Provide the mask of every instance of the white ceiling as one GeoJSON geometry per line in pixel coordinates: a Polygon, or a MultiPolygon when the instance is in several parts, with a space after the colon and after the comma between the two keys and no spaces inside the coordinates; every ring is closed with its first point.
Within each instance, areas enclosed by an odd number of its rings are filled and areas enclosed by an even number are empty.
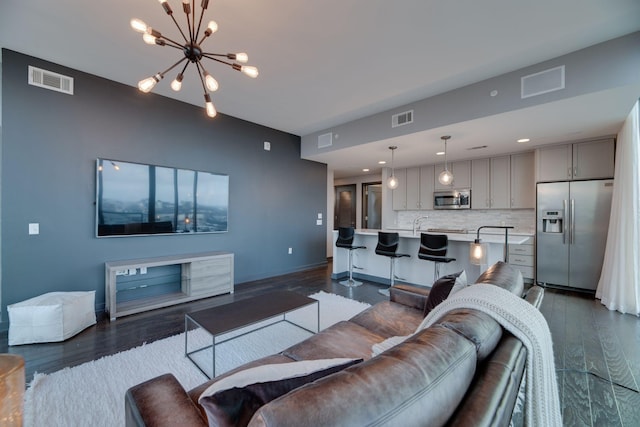
{"type": "MultiPolygon", "coordinates": [[[[640,26],[640,0],[539,0],[533,1],[479,0],[334,0],[312,1],[288,0],[211,0],[205,20],[215,19],[221,29],[202,45],[211,52],[248,52],[251,65],[259,67],[261,76],[253,80],[224,66],[205,62],[221,86],[212,96],[217,108],[222,113],[302,136],[511,71],[639,30],[640,26]]],[[[98,1],[76,0],[1,0],[0,5],[0,46],[133,86],[141,79],[167,68],[182,56],[172,48],[146,45],[129,26],[130,19],[136,16],[176,40],[180,36],[157,0],[120,0],[98,1]]],[[[447,132],[457,136],[450,145],[450,159],[474,157],[464,148],[485,144],[490,146],[482,155],[528,148],[535,145],[616,133],[631,105],[621,105],[640,94],[606,93],[555,103],[437,129],[403,138],[403,152],[396,152],[396,166],[412,162],[422,153],[437,150],[440,136],[447,132]],[[512,141],[525,135],[533,139],[530,147],[515,146],[512,141]],[[557,112],[576,107],[580,113],[568,117],[557,112]]],[[[338,177],[347,175],[390,155],[387,146],[400,141],[382,141],[313,159],[328,162],[338,177]]],[[[177,69],[157,85],[153,92],[197,105],[203,105],[202,89],[191,67],[178,94],[168,89],[177,69]]],[[[169,0],[179,22],[183,22],[182,8],[177,0],[169,0]]]]}

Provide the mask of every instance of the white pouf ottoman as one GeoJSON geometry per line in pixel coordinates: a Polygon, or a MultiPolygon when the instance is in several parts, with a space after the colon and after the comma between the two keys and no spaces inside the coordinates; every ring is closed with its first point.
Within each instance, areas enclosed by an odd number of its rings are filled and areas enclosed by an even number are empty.
{"type": "Polygon", "coordinates": [[[96,324],[95,307],[95,291],[81,292],[53,292],[45,294],[8,306],[9,324],[8,340],[9,345],[18,345],[22,344],[63,341],[73,336],[89,326],[96,324]]]}

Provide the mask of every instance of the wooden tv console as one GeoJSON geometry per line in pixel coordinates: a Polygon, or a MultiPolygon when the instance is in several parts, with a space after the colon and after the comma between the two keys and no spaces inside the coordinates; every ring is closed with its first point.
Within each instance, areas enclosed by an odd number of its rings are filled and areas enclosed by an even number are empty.
{"type": "Polygon", "coordinates": [[[234,253],[222,252],[207,252],[203,253],[109,262],[105,262],[105,309],[111,321],[118,317],[227,293],[234,293],[234,253]],[[117,277],[125,275],[136,274],[145,275],[149,268],[179,265],[181,271],[179,281],[176,285],[180,290],[151,296],[143,296],[139,298],[118,301],[117,277]]]}

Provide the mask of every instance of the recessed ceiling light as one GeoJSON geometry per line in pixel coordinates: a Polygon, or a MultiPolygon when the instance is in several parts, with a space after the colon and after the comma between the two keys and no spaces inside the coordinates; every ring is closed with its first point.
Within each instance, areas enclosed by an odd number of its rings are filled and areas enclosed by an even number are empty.
{"type": "Polygon", "coordinates": [[[364,172],[368,172],[371,170],[367,168],[365,168],[361,170],[364,172]]]}
{"type": "Polygon", "coordinates": [[[377,163],[381,165],[387,164],[386,163],[386,161],[382,160],[377,163]]]}
{"type": "Polygon", "coordinates": [[[528,138],[521,138],[523,139],[518,139],[517,142],[519,143],[523,143],[528,142],[531,140],[528,138]]]}
{"type": "Polygon", "coordinates": [[[441,156],[445,154],[445,152],[443,151],[438,152],[436,154],[437,156],[441,156]]]}

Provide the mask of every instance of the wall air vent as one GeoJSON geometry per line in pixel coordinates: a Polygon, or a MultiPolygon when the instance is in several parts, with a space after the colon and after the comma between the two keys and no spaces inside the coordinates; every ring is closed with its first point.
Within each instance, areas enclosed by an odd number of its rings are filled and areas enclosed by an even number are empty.
{"type": "Polygon", "coordinates": [[[317,145],[318,148],[326,148],[332,146],[332,133],[330,132],[331,133],[326,133],[318,136],[318,140],[317,145]]]}
{"type": "Polygon", "coordinates": [[[412,123],[413,123],[413,109],[408,111],[396,114],[392,116],[392,128],[405,125],[412,123]]]}
{"type": "Polygon", "coordinates": [[[563,89],[565,88],[565,66],[563,65],[536,73],[521,77],[521,97],[522,99],[539,95],[563,89]]]}
{"type": "Polygon", "coordinates": [[[74,91],[73,85],[74,81],[73,77],[66,76],[46,70],[37,68],[29,65],[28,70],[28,84],[60,92],[73,95],[74,91]]]}

